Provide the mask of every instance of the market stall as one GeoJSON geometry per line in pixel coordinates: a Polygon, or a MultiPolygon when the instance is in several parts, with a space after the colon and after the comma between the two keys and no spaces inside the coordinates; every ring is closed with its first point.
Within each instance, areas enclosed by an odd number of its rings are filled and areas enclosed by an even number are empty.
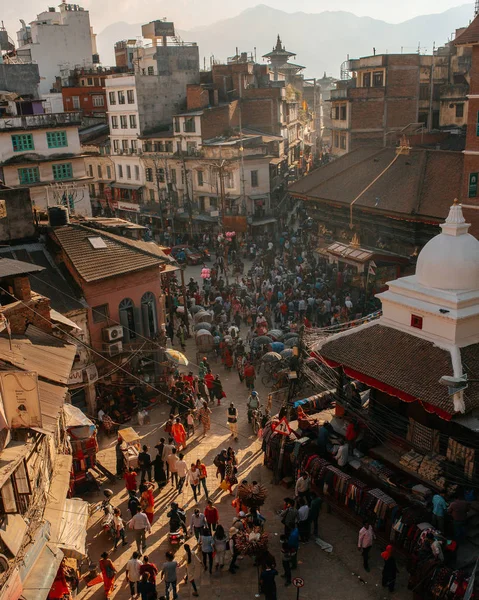
{"type": "Polygon", "coordinates": [[[138,457],[141,447],[139,434],[131,427],[118,430],[118,437],[121,442],[121,448],[126,461],[127,468],[131,467],[136,469],[138,465],[138,457]]]}

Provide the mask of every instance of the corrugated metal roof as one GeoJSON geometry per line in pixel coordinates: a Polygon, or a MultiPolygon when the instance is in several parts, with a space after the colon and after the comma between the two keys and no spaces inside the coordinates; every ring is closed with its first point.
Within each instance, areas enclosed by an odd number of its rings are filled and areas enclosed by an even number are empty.
{"type": "Polygon", "coordinates": [[[56,431],[59,417],[68,391],[68,387],[55,385],[39,380],[38,383],[39,394],[42,418],[42,431],[53,435],[56,431]]]}
{"type": "Polygon", "coordinates": [[[53,343],[46,338],[56,339],[49,335],[41,341],[38,337],[33,341],[27,337],[12,337],[11,350],[8,337],[1,335],[0,340],[0,359],[22,370],[37,372],[39,377],[59,384],[66,385],[70,375],[76,352],[76,346],[69,344],[63,344],[58,340],[58,344],[53,343]]]}
{"type": "Polygon", "coordinates": [[[159,253],[160,249],[153,251],[153,247],[146,249],[141,246],[147,242],[140,242],[121,237],[107,232],[76,225],[72,225],[54,229],[53,235],[56,239],[82,279],[87,282],[92,282],[160,265],[169,259],[163,260],[159,253]],[[93,248],[87,239],[92,236],[100,237],[104,240],[107,247],[98,249],[93,248]]]}
{"type": "Polygon", "coordinates": [[[0,454],[0,487],[2,487],[5,482],[15,470],[22,460],[28,456],[32,449],[31,445],[24,442],[16,441],[12,441],[0,454]]]}
{"type": "Polygon", "coordinates": [[[17,260],[6,258],[0,258],[0,278],[8,277],[13,276],[18,276],[31,273],[42,271],[44,267],[41,267],[28,263],[17,260]]]}
{"type": "Polygon", "coordinates": [[[81,329],[78,325],[60,313],[53,309],[51,309],[50,312],[50,317],[53,322],[57,322],[67,326],[73,329],[75,329],[81,331],[81,329]]]}

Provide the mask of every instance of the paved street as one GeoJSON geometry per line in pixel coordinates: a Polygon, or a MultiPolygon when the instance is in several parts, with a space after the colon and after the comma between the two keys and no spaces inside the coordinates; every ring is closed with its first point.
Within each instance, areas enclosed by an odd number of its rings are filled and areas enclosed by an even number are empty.
{"type": "MultiPolygon", "coordinates": [[[[208,487],[219,511],[221,522],[229,527],[234,515],[230,497],[218,488],[213,460],[220,449],[232,443],[226,423],[226,406],[233,399],[239,411],[239,442],[232,444],[238,449],[239,479],[257,480],[267,486],[270,491],[263,513],[266,518],[266,529],[270,536],[270,549],[279,564],[277,571],[281,572],[281,559],[279,537],[282,527],[277,511],[281,506],[283,497],[289,494],[284,488],[272,485],[272,472],[264,466],[260,442],[256,440],[247,421],[245,404],[247,396],[245,385],[240,383],[235,371],[226,372],[219,362],[212,369],[220,374],[227,396],[222,407],[213,407],[212,427],[206,439],[195,436],[189,441],[186,457],[188,465],[200,457],[208,467],[208,487]]],[[[353,597],[358,600],[387,598],[380,584],[382,560],[379,555],[383,548],[375,547],[372,553],[372,571],[368,574],[361,568],[361,558],[356,546],[357,533],[355,528],[324,510],[320,518],[320,536],[335,547],[332,554],[327,554],[311,541],[300,547],[298,568],[293,574],[304,578],[306,583],[300,594],[300,598],[338,600],[353,597]]],[[[200,598],[213,593],[215,597],[229,597],[254,598],[258,591],[257,571],[249,557],[239,562],[240,568],[235,576],[227,571],[203,575],[199,587],[200,598]]],[[[170,502],[174,500],[186,506],[189,521],[194,504],[192,494],[188,486],[179,497],[169,484],[161,494],[155,491],[155,517],[152,534],[147,538],[149,558],[160,568],[169,545],[166,540],[167,526],[166,511],[170,502]]],[[[140,434],[143,442],[153,447],[164,434],[162,428],[169,412],[168,406],[160,406],[151,411],[151,424],[135,428],[140,434]]],[[[91,559],[97,562],[103,550],[111,550],[111,543],[101,529],[102,512],[98,511],[91,517],[88,542],[91,559]]],[[[111,556],[120,574],[113,596],[117,600],[129,598],[129,587],[125,580],[124,565],[134,551],[130,544],[112,552],[111,556]]],[[[114,439],[102,438],[99,458],[104,465],[115,473],[114,439]]],[[[115,493],[112,503],[122,509],[123,517],[127,518],[126,493],[123,481],[113,486],[115,493]]],[[[411,597],[407,590],[405,568],[399,564],[400,572],[398,590],[393,596],[399,599],[411,597]]],[[[295,599],[297,590],[293,587],[285,588],[282,579],[277,577],[279,600],[295,599]]],[[[78,598],[99,600],[104,597],[102,585],[82,591],[78,598]]],[[[194,341],[189,339],[187,349],[187,356],[194,362],[196,351],[194,341]]],[[[181,584],[179,592],[180,598],[190,597],[192,587],[181,584]]],[[[187,268],[185,277],[198,276],[201,267],[187,268]]],[[[261,399],[266,399],[267,391],[259,384],[258,389],[261,399]]],[[[204,509],[205,501],[204,495],[198,504],[204,509]]],[[[91,501],[100,500],[99,496],[87,498],[91,501]]],[[[182,559],[184,554],[180,548],[178,555],[182,559]]],[[[163,583],[158,592],[164,593],[163,583]]]]}

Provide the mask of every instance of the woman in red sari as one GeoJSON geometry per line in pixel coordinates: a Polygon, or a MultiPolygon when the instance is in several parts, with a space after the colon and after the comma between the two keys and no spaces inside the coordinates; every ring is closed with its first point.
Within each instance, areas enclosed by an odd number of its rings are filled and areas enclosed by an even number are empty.
{"type": "Polygon", "coordinates": [[[153,491],[154,485],[150,482],[146,482],[140,485],[140,494],[141,492],[140,501],[140,505],[142,509],[145,513],[151,525],[153,523],[154,513],[154,500],[153,491]]]}
{"type": "Polygon", "coordinates": [[[109,558],[108,552],[104,552],[101,556],[101,560],[99,562],[100,569],[103,577],[103,581],[105,596],[108,599],[111,595],[115,586],[114,582],[116,574],[116,569],[113,563],[109,558]]]}
{"type": "Polygon", "coordinates": [[[171,433],[175,441],[178,450],[183,450],[186,446],[186,431],[183,425],[178,417],[177,417],[175,422],[172,427],[171,433]]]}

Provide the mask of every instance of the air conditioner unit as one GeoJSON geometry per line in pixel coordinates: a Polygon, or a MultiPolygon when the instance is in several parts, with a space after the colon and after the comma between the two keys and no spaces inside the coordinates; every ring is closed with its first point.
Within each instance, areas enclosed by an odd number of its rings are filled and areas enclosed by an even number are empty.
{"type": "Polygon", "coordinates": [[[121,341],[118,341],[118,342],[110,344],[106,349],[106,353],[111,357],[119,354],[122,353],[123,349],[123,345],[121,341]]]}
{"type": "Polygon", "coordinates": [[[119,340],[123,338],[123,327],[120,325],[117,325],[109,327],[103,329],[103,337],[105,341],[110,342],[119,340]]]}

